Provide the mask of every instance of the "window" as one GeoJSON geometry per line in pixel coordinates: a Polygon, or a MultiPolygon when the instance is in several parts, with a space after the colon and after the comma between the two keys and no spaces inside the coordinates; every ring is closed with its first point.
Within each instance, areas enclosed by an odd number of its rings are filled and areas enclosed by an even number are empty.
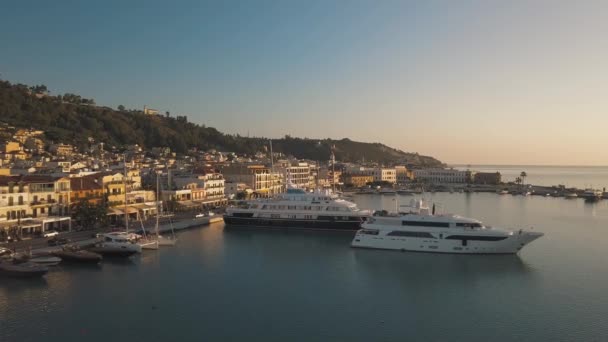
{"type": "Polygon", "coordinates": [[[422,232],[402,231],[393,231],[389,233],[388,232],[387,236],[402,236],[407,237],[426,238],[430,238],[434,239],[435,237],[431,234],[427,232],[422,232]]]}
{"type": "Polygon", "coordinates": [[[8,206],[12,206],[13,204],[13,198],[14,197],[10,196],[8,198],[8,206]]]}
{"type": "Polygon", "coordinates": [[[507,238],[506,236],[479,236],[459,235],[451,235],[444,238],[446,239],[461,240],[482,241],[498,241],[503,240],[507,238]]]}
{"type": "Polygon", "coordinates": [[[280,218],[280,214],[271,214],[271,218],[280,218]]]}
{"type": "Polygon", "coordinates": [[[479,223],[456,223],[457,228],[458,227],[475,228],[480,228],[483,226],[479,223]]]}
{"type": "Polygon", "coordinates": [[[402,221],[402,225],[407,226],[415,226],[430,227],[445,228],[449,228],[449,223],[447,222],[441,222],[421,221],[402,221]]]}
{"type": "Polygon", "coordinates": [[[377,235],[379,234],[379,230],[373,229],[362,229],[358,232],[361,234],[370,235],[377,235]]]}
{"type": "Polygon", "coordinates": [[[18,199],[18,203],[19,205],[23,205],[24,204],[23,200],[23,196],[19,196],[18,199]]]}

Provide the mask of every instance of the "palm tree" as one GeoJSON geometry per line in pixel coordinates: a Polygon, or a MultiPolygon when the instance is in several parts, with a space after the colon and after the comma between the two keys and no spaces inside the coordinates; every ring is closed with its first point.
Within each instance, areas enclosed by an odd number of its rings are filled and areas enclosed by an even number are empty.
{"type": "Polygon", "coordinates": [[[521,179],[522,183],[522,185],[525,185],[525,178],[527,177],[527,173],[524,171],[523,170],[520,174],[521,179]]]}
{"type": "Polygon", "coordinates": [[[520,177],[516,177],[515,182],[517,184],[521,184],[522,182],[522,178],[520,177]]]}

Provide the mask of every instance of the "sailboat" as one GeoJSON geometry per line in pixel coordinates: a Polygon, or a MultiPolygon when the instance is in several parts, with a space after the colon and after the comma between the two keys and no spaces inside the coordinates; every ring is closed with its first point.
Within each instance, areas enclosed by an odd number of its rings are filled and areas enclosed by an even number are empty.
{"type": "Polygon", "coordinates": [[[156,240],[158,245],[163,246],[173,246],[177,243],[177,239],[174,232],[172,222],[171,224],[172,237],[167,237],[159,235],[159,221],[160,209],[159,190],[160,186],[158,174],[157,172],[157,192],[156,199],[157,197],[156,206],[156,220],[155,224],[156,240]]]}
{"type": "Polygon", "coordinates": [[[124,163],[124,173],[123,182],[125,190],[124,195],[124,208],[125,220],[126,234],[130,239],[135,240],[134,242],[142,248],[140,249],[158,249],[158,241],[150,239],[146,235],[144,229],[143,238],[134,233],[135,236],[129,234],[129,224],[127,204],[127,190],[126,179],[127,175],[126,158],[125,154],[124,163]]]}

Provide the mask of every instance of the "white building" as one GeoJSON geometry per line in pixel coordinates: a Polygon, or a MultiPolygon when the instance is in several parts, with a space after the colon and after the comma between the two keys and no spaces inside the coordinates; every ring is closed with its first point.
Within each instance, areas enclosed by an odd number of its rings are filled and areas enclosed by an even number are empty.
{"type": "Polygon", "coordinates": [[[310,167],[308,163],[298,163],[283,167],[281,169],[284,178],[286,182],[299,188],[303,188],[303,189],[312,187],[311,176],[311,171],[310,167]]]}
{"type": "Polygon", "coordinates": [[[392,168],[373,168],[371,174],[374,178],[374,182],[384,182],[393,183],[393,184],[397,182],[396,174],[396,169],[392,168]]]}
{"type": "Polygon", "coordinates": [[[452,169],[423,169],[421,170],[414,170],[414,178],[419,181],[430,183],[467,183],[471,181],[471,172],[452,169]]]}

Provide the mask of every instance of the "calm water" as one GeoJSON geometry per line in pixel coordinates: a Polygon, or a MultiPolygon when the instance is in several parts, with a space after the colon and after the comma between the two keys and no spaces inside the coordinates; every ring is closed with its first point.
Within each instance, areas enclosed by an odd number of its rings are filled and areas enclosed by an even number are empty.
{"type": "Polygon", "coordinates": [[[504,182],[513,181],[524,171],[527,173],[526,183],[537,185],[544,185],[549,186],[561,184],[570,187],[576,187],[582,189],[590,187],[601,189],[608,186],[608,167],[604,166],[518,166],[493,165],[471,165],[469,166],[459,165],[454,168],[465,170],[467,169],[484,172],[500,172],[504,182]]]}
{"type": "MultiPolygon", "coordinates": [[[[0,285],[0,341],[199,341],[203,340],[312,341],[320,340],[397,341],[606,341],[608,337],[608,286],[607,257],[608,201],[589,205],[582,201],[557,198],[498,196],[494,194],[436,194],[428,197],[451,211],[477,217],[489,223],[511,227],[530,226],[547,234],[525,248],[519,256],[484,256],[442,255],[349,249],[351,234],[272,231],[225,230],[221,224],[180,233],[179,247],[146,252],[141,257],[127,263],[106,263],[99,267],[63,267],[47,275],[46,280],[35,282],[2,279],[0,285]]],[[[393,197],[361,196],[356,200],[363,206],[377,209],[394,207],[393,197]]]]}

